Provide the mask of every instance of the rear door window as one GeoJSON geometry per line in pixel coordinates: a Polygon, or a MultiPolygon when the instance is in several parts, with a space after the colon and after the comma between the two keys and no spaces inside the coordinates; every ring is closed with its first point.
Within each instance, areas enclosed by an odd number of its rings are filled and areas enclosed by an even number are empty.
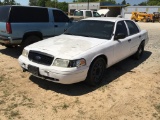
{"type": "Polygon", "coordinates": [[[139,30],[136,24],[132,21],[126,20],[126,23],[128,26],[130,34],[131,35],[138,33],[139,33],[139,30]]]}
{"type": "Polygon", "coordinates": [[[12,22],[49,22],[49,20],[48,9],[46,8],[30,7],[26,7],[18,6],[15,7],[13,6],[11,11],[9,21],[12,22]]]}
{"type": "Polygon", "coordinates": [[[86,11],[86,17],[92,17],[92,15],[91,11],[86,11]]]}

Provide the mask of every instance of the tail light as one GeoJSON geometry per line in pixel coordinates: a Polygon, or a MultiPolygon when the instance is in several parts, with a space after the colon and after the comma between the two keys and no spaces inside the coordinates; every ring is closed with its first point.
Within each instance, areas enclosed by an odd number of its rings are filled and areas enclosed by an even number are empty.
{"type": "Polygon", "coordinates": [[[11,34],[12,32],[11,24],[8,22],[6,24],[6,29],[8,34],[11,34]]]}

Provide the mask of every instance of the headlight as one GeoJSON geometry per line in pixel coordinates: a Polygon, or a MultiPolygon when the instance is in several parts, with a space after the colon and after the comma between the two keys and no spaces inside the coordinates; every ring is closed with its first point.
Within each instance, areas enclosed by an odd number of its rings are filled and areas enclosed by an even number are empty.
{"type": "Polygon", "coordinates": [[[29,52],[26,50],[24,48],[22,54],[24,57],[28,57],[29,52]]]}
{"type": "Polygon", "coordinates": [[[86,60],[82,58],[83,59],[74,60],[70,60],[69,68],[70,67],[79,67],[87,65],[86,64],[86,60]]]}
{"type": "Polygon", "coordinates": [[[68,67],[69,61],[70,60],[62,59],[57,58],[54,62],[53,64],[54,66],[63,67],[68,67]]]}
{"type": "Polygon", "coordinates": [[[82,58],[82,59],[75,60],[71,60],[61,59],[57,58],[54,62],[53,64],[54,66],[63,67],[80,67],[86,65],[86,60],[82,58]]]}

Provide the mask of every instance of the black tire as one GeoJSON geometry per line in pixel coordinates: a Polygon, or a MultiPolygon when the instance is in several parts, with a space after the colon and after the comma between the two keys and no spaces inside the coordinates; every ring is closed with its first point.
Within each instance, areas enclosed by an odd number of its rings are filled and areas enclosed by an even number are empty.
{"type": "Polygon", "coordinates": [[[142,42],[139,46],[137,51],[134,56],[136,60],[139,60],[142,56],[144,52],[144,42],[142,42]]]}
{"type": "Polygon", "coordinates": [[[102,58],[98,58],[94,60],[89,69],[86,80],[85,81],[86,83],[92,86],[95,86],[100,84],[104,76],[105,69],[106,67],[106,63],[104,59],[102,58]]]}
{"type": "Polygon", "coordinates": [[[5,45],[6,48],[13,48],[13,45],[5,45]]]}
{"type": "Polygon", "coordinates": [[[17,47],[17,45],[5,45],[6,48],[13,48],[17,47]]]}
{"type": "Polygon", "coordinates": [[[21,46],[23,48],[29,45],[39,41],[40,39],[41,41],[40,37],[36,36],[32,35],[34,36],[30,36],[23,40],[21,46]]]}

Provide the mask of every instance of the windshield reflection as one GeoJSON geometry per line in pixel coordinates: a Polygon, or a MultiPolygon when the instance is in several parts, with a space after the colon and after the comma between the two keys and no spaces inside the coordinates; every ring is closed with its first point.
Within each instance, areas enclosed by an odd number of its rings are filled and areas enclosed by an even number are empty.
{"type": "Polygon", "coordinates": [[[69,28],[67,30],[64,34],[71,35],[75,35],[79,36],[90,37],[104,39],[111,39],[113,33],[114,23],[115,22],[103,21],[87,20],[83,20],[81,21],[80,21],[75,24],[69,28]]]}

